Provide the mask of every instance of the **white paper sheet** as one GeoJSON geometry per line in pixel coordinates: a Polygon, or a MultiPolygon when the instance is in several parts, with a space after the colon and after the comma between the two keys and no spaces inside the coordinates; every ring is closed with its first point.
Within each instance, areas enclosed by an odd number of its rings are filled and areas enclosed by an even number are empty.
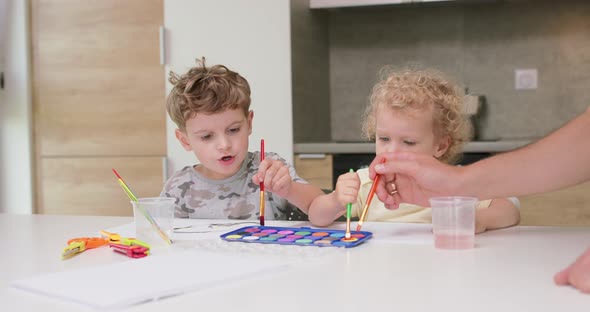
{"type": "Polygon", "coordinates": [[[150,256],[139,259],[130,259],[126,262],[68,271],[47,274],[15,281],[11,285],[16,288],[101,309],[121,308],[167,297],[179,295],[188,292],[234,282],[242,279],[257,276],[261,273],[277,272],[281,268],[285,268],[288,264],[275,261],[270,261],[266,258],[254,255],[244,255],[236,256],[200,251],[185,251],[157,256],[150,256]]]}

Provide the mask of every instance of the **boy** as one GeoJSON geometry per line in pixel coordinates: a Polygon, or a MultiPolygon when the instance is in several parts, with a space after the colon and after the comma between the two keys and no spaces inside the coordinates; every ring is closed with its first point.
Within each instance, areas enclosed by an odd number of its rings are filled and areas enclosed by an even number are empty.
{"type": "Polygon", "coordinates": [[[167,112],[178,127],[175,132],[177,138],[185,150],[193,152],[200,163],[193,166],[188,166],[175,173],[165,184],[160,196],[177,198],[175,216],[185,218],[247,219],[257,219],[259,212],[259,184],[263,181],[267,190],[265,219],[287,219],[289,212],[288,201],[306,213],[312,200],[323,193],[320,189],[309,184],[298,176],[293,167],[275,153],[265,153],[265,160],[260,163],[260,152],[248,152],[248,138],[252,131],[253,112],[249,109],[251,100],[249,83],[242,76],[222,65],[206,67],[204,58],[197,61],[197,65],[181,76],[171,72],[169,80],[173,87],[167,99],[167,112]]]}

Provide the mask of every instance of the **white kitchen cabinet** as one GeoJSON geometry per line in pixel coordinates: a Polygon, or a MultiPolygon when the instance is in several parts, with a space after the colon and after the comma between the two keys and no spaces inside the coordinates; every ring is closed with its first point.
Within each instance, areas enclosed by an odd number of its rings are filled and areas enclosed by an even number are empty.
{"type": "MultiPolygon", "coordinates": [[[[258,150],[260,139],[265,138],[266,151],[278,153],[292,163],[293,152],[291,64],[290,0],[253,0],[245,1],[223,0],[164,0],[164,9],[166,80],[170,69],[180,74],[195,65],[195,59],[205,56],[207,65],[222,64],[244,76],[250,84],[252,92],[252,103],[251,108],[254,112],[253,131],[250,137],[250,151],[258,150]]],[[[195,164],[195,156],[181,148],[174,134],[176,127],[172,121],[168,119],[167,128],[167,141],[168,175],[185,166],[195,164]]],[[[171,85],[167,83],[166,94],[170,91],[171,85]]]]}

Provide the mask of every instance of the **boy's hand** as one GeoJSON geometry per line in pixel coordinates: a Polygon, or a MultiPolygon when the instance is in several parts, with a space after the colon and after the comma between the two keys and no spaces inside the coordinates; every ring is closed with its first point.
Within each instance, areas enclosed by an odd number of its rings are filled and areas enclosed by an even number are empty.
{"type": "Polygon", "coordinates": [[[336,185],[335,193],[337,202],[341,207],[345,207],[349,203],[356,203],[358,194],[360,187],[360,178],[356,172],[349,172],[339,176],[336,185]]]}
{"type": "Polygon", "coordinates": [[[292,183],[292,177],[290,176],[288,168],[282,161],[270,159],[265,159],[260,164],[258,173],[254,175],[252,179],[254,183],[258,185],[262,182],[264,182],[265,190],[276,194],[286,199],[291,189],[292,183]]]}

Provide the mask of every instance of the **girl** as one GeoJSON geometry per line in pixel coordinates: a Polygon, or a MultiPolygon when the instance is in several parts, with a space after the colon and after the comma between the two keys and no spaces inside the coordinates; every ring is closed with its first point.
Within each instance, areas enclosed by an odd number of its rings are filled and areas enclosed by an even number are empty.
{"type": "MultiPolygon", "coordinates": [[[[363,124],[364,136],[375,142],[377,155],[387,152],[405,151],[429,155],[443,162],[454,164],[460,156],[463,145],[468,139],[471,133],[471,126],[461,113],[463,97],[456,85],[440,74],[432,71],[408,70],[390,72],[373,87],[363,124]]],[[[373,182],[369,177],[368,168],[344,174],[338,178],[335,191],[316,198],[310,206],[308,214],[311,223],[317,226],[327,226],[343,214],[347,203],[353,203],[353,216],[359,216],[373,182]]],[[[518,207],[519,203],[515,197],[480,201],[476,213],[476,233],[516,225],[520,218],[518,207]]],[[[375,196],[371,202],[366,221],[385,221],[427,223],[431,223],[431,208],[401,203],[398,209],[390,210],[375,196]]],[[[390,193],[396,193],[395,183],[387,183],[390,193]]]]}

